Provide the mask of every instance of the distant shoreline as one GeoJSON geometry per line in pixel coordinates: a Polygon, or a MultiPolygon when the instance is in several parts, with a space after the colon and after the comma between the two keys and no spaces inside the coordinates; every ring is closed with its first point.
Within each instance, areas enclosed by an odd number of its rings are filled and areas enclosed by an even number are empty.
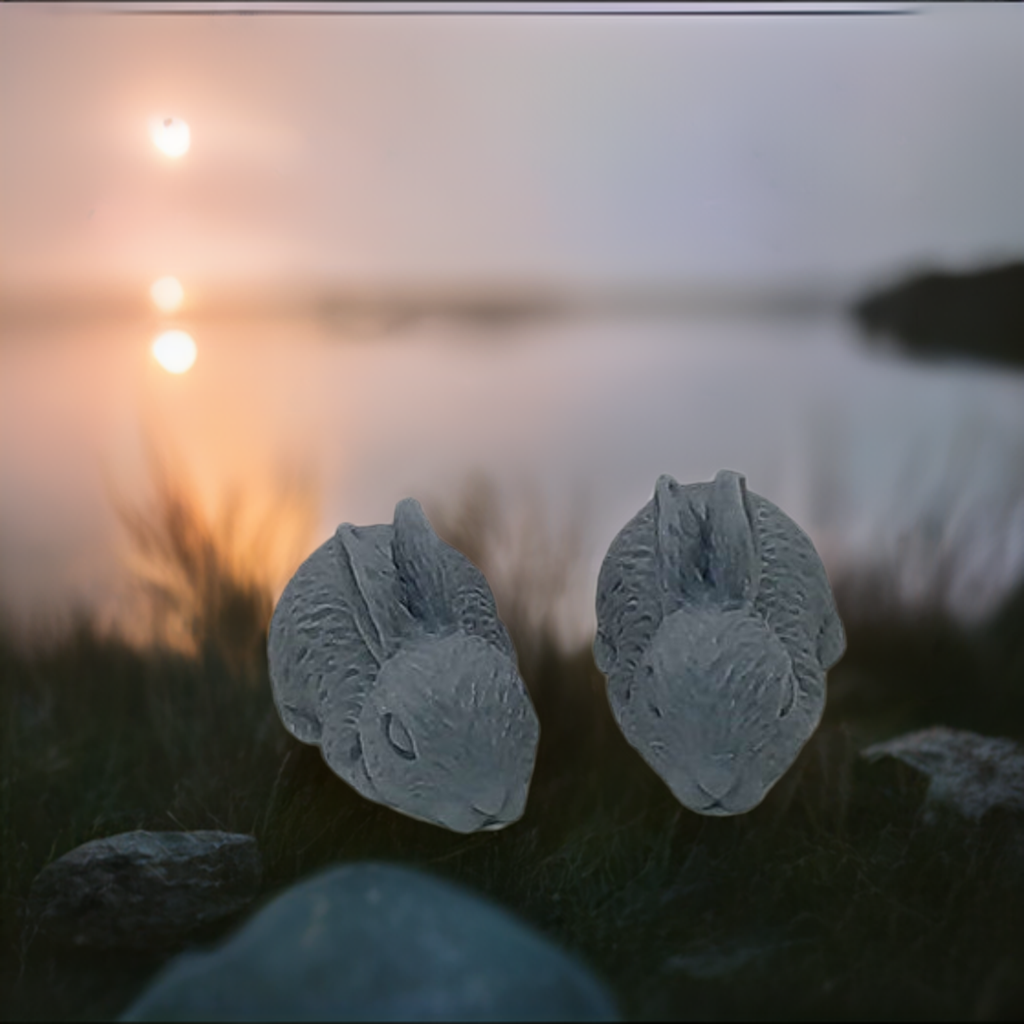
{"type": "Polygon", "coordinates": [[[921,358],[960,357],[1024,368],[1024,260],[1000,265],[970,273],[956,273],[936,271],[916,275],[892,287],[869,294],[853,305],[854,317],[869,336],[885,336],[895,340],[907,354],[921,358]]]}

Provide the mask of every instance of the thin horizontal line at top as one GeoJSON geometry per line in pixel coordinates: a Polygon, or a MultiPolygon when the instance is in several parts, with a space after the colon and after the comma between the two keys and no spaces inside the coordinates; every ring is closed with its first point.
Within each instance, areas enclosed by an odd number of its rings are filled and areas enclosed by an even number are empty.
{"type": "Polygon", "coordinates": [[[196,2],[192,0],[137,2],[105,2],[101,0],[67,3],[39,3],[26,0],[0,0],[4,5],[54,10],[139,16],[403,16],[536,16],[697,17],[746,17],[769,16],[804,17],[870,17],[919,14],[926,5],[899,3],[836,3],[832,4],[749,2],[723,3],[628,0],[498,0],[491,2],[484,0],[382,0],[365,1],[269,0],[265,2],[196,2]]]}

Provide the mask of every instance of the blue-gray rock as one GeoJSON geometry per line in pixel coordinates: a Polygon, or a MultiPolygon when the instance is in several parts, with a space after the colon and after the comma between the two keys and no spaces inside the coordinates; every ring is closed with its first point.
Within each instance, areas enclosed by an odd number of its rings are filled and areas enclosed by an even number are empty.
{"type": "Polygon", "coordinates": [[[218,831],[170,832],[133,831],[87,842],[46,866],[33,881],[29,896],[30,919],[38,930],[54,941],[88,948],[134,947],[143,949],[177,944],[200,927],[208,926],[245,908],[258,894],[263,867],[255,837],[218,831]]]}
{"type": "Polygon", "coordinates": [[[375,1021],[612,1020],[617,1019],[614,1003],[602,984],[575,959],[504,910],[465,889],[414,870],[386,864],[360,863],[337,867],[293,886],[262,909],[232,937],[211,952],[184,954],[171,963],[124,1014],[121,1020],[360,1020],[375,1021]]]}
{"type": "Polygon", "coordinates": [[[979,821],[988,811],[999,808],[1012,813],[1024,815],[1024,748],[1010,739],[985,736],[967,731],[938,726],[903,735],[869,747],[860,753],[870,763],[891,757],[930,779],[925,798],[925,818],[934,818],[936,810],[942,806],[971,821],[979,821]]]}
{"type": "Polygon", "coordinates": [[[614,539],[602,565],[598,580],[595,660],[606,677],[610,706],[623,733],[687,808],[709,815],[736,815],[755,807],[789,767],[816,728],[824,708],[826,670],[842,656],[846,642],[823,565],[807,535],[774,504],[748,490],[741,474],[722,470],[713,482],[681,485],[665,474],[658,479],[654,496],[614,539]]]}
{"type": "Polygon", "coordinates": [[[299,741],[318,745],[330,769],[362,795],[407,815],[463,833],[506,826],[523,815],[539,737],[539,723],[518,670],[514,649],[484,576],[469,560],[437,537],[416,500],[406,499],[396,506],[393,524],[356,527],[346,523],[302,564],[285,589],[273,615],[268,640],[269,667],[275,703],[284,725],[299,741]]]}

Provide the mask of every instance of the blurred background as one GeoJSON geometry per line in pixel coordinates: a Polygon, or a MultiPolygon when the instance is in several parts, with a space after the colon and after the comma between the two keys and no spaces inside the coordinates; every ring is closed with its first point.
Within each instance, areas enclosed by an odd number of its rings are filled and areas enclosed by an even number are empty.
{"type": "Polygon", "coordinates": [[[395,502],[411,494],[439,513],[483,487],[510,526],[493,563],[519,563],[541,534],[574,568],[547,612],[568,644],[592,632],[596,571],[613,535],[650,497],[660,472],[690,483],[733,468],[810,532],[835,582],[881,571],[903,601],[938,601],[967,622],[991,613],[1024,569],[1024,375],[966,328],[940,358],[919,359],[896,318],[858,316],[858,304],[931,270],[958,276],[1011,266],[1024,255],[1024,25],[1015,5],[877,5],[845,18],[703,9],[674,16],[357,16],[169,14],[6,3],[0,6],[0,603],[20,630],[79,609],[132,636],[146,634],[137,596],[145,506],[172,488],[210,528],[237,572],[278,593],[297,563],[341,523],[390,522],[395,502]]]}
{"type": "Polygon", "coordinates": [[[0,1000],[11,1019],[115,1019],[170,954],[164,946],[66,950],[37,932],[32,879],[79,844],[134,830],[227,830],[255,836],[265,862],[261,897],[340,860],[391,859],[426,868],[488,895],[587,960],[635,1019],[1024,1019],[1024,832],[1020,828],[1020,747],[1024,718],[1024,4],[830,4],[827,16],[801,6],[677,4],[641,15],[614,4],[565,5],[542,14],[353,14],[354,4],[179,4],[53,5],[0,2],[0,1000]],[[689,814],[617,729],[591,651],[597,571],[614,534],[650,499],[659,473],[697,482],[736,469],[809,532],[828,569],[847,636],[820,727],[759,809],[734,818],[689,814]],[[418,497],[439,533],[480,565],[492,588],[542,729],[527,811],[512,828],[467,837],[407,818],[359,796],[280,726],[268,678],[265,637],[275,600],[298,564],[342,523],[384,523],[405,496],[418,497]],[[983,822],[930,818],[926,778],[861,756],[872,744],[934,725],[982,733],[963,740],[1016,751],[960,777],[968,792],[997,794],[983,822]]]}

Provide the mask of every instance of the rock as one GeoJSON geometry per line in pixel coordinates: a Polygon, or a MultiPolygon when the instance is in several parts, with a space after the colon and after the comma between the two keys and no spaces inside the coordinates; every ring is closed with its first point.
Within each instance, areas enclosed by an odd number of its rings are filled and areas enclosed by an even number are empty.
{"type": "Polygon", "coordinates": [[[41,932],[55,941],[81,947],[115,947],[156,948],[176,944],[196,929],[211,924],[244,908],[257,894],[263,869],[255,837],[218,831],[170,832],[133,831],[85,843],[45,867],[34,880],[29,895],[30,915],[41,932]]]}
{"type": "Polygon", "coordinates": [[[269,666],[274,700],[285,727],[301,742],[317,745],[330,768],[361,795],[407,815],[463,833],[500,828],[518,820],[524,811],[539,738],[539,723],[518,670],[515,651],[483,574],[464,556],[437,537],[416,500],[406,499],[396,506],[393,525],[355,526],[344,524],[298,568],[275,608],[268,637],[269,666]]]}
{"type": "Polygon", "coordinates": [[[665,474],[658,479],[654,497],[616,536],[602,564],[598,581],[595,661],[607,678],[609,704],[624,735],[663,779],[683,805],[704,815],[742,814],[757,805],[790,766],[819,723],[824,708],[826,670],[842,656],[846,642],[825,571],[808,536],[774,504],[748,490],[741,474],[722,470],[713,482],[681,485],[665,474]]]}
{"type": "Polygon", "coordinates": [[[387,864],[359,863],[334,868],[295,885],[274,899],[227,940],[210,952],[182,954],[162,971],[120,1020],[473,1020],[616,1020],[614,1002],[601,984],[573,958],[506,911],[466,889],[413,870],[387,864]]]}
{"type": "Polygon", "coordinates": [[[945,727],[932,727],[868,747],[860,753],[868,762],[876,762],[884,758],[894,758],[929,779],[925,800],[931,817],[938,806],[946,806],[970,821],[978,821],[990,810],[997,808],[1024,814],[1024,748],[1009,739],[991,737],[945,727]]]}

